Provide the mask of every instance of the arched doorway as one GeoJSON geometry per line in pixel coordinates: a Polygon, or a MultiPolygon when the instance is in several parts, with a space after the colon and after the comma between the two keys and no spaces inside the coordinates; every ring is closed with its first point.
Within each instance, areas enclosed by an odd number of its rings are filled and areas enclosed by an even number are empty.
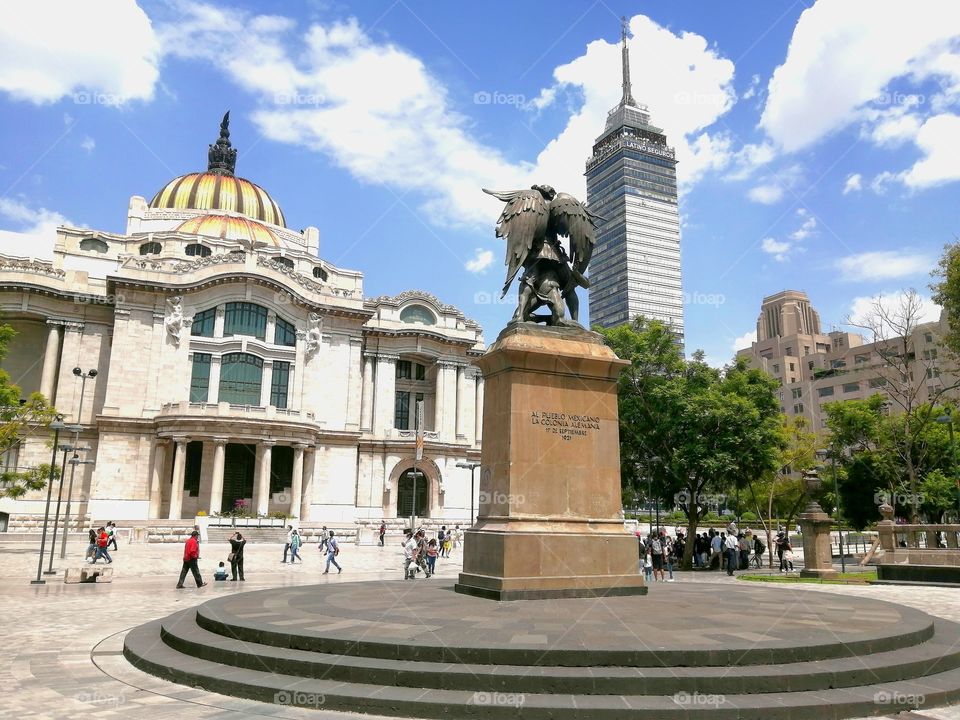
{"type": "Polygon", "coordinates": [[[397,518],[408,518],[413,514],[419,517],[429,517],[429,480],[422,470],[417,470],[415,477],[413,468],[409,468],[400,475],[397,482],[397,518]],[[416,499],[416,512],[414,514],[414,496],[416,499]]]}

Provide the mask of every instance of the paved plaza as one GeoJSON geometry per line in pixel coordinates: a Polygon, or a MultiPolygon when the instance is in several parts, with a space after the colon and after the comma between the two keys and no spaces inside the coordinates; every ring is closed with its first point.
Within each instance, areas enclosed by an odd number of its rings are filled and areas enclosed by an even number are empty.
{"type": "MultiPolygon", "coordinates": [[[[36,569],[36,548],[21,543],[0,545],[9,579],[0,593],[7,640],[0,677],[6,691],[0,716],[22,718],[176,718],[180,720],[250,716],[293,718],[323,718],[372,717],[269,704],[214,694],[163,681],[133,668],[121,655],[123,638],[130,628],[207,601],[270,588],[365,581],[371,584],[368,596],[376,597],[376,584],[401,578],[402,555],[399,545],[384,547],[342,545],[343,575],[322,575],[322,555],[314,545],[303,547],[303,565],[281,565],[282,545],[248,545],[246,551],[246,583],[213,582],[212,569],[227,553],[226,545],[202,546],[201,568],[208,587],[197,590],[188,577],[186,589],[175,590],[181,555],[181,545],[123,545],[114,555],[114,582],[100,585],[66,585],[59,579],[38,587],[28,584],[36,569]]],[[[891,601],[954,621],[960,621],[960,596],[953,589],[880,586],[779,585],[773,587],[779,608],[758,608],[760,616],[781,610],[791,622],[815,618],[805,594],[814,591],[891,601]]],[[[437,584],[425,579],[415,580],[415,603],[408,592],[397,614],[455,617],[459,597],[442,590],[460,571],[459,553],[450,560],[439,560],[437,584]]],[[[716,604],[703,610],[706,628],[710,616],[717,616],[725,626],[736,625],[738,616],[747,631],[754,620],[750,609],[735,601],[743,585],[720,572],[708,573],[677,573],[677,583],[708,584],[716,589],[716,604]]],[[[655,627],[657,617],[670,617],[671,607],[656,600],[666,598],[668,586],[654,583],[648,596],[631,601],[658,608],[649,614],[651,638],[671,624],[655,627]]],[[[918,719],[960,720],[960,706],[911,713],[908,717],[918,719]]],[[[856,632],[855,623],[863,620],[854,616],[844,632],[856,632]]],[[[77,544],[69,554],[80,559],[84,548],[77,544]]]]}

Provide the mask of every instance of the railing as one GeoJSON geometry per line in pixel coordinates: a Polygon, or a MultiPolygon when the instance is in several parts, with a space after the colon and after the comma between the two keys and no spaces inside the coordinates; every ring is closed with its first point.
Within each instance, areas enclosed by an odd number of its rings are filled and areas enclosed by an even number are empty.
{"type": "Polygon", "coordinates": [[[315,414],[294,409],[222,403],[182,402],[169,402],[161,405],[160,415],[173,415],[184,414],[206,416],[256,416],[268,419],[272,417],[285,418],[297,418],[314,422],[315,414]],[[223,404],[227,408],[220,408],[223,404]]]}
{"type": "Polygon", "coordinates": [[[934,552],[942,550],[954,550],[960,548],[960,524],[901,524],[886,521],[878,523],[881,546],[885,551],[891,552],[901,550],[922,550],[934,552]]]}

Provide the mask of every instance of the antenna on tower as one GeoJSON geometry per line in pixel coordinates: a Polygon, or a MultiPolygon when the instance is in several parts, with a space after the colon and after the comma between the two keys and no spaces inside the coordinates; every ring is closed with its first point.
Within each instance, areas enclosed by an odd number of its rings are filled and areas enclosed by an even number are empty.
{"type": "Polygon", "coordinates": [[[621,19],[622,61],[622,83],[623,91],[621,104],[635,106],[636,104],[632,96],[629,62],[629,51],[627,43],[628,21],[624,15],[621,19]]]}

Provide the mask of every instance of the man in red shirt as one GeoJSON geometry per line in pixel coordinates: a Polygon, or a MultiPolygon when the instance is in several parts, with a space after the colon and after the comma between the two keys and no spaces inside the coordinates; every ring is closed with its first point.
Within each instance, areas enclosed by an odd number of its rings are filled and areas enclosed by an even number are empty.
{"type": "Polygon", "coordinates": [[[199,552],[199,531],[194,530],[186,541],[185,546],[183,562],[178,584],[176,589],[184,589],[183,585],[188,569],[192,572],[198,588],[207,585],[202,580],[198,566],[199,552]]]}

